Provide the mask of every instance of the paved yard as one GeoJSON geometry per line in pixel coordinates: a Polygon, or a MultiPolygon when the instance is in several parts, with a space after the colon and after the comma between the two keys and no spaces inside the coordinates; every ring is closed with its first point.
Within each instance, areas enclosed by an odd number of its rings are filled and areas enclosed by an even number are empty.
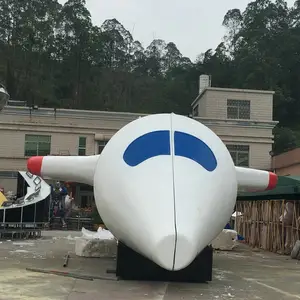
{"type": "Polygon", "coordinates": [[[0,265],[1,269],[0,284],[0,300],[7,300],[20,299],[25,300],[37,299],[42,300],[58,300],[62,299],[77,300],[107,300],[111,299],[118,300],[156,300],[239,299],[287,300],[300,299],[300,261],[292,260],[288,257],[257,251],[250,251],[246,246],[240,246],[235,252],[218,252],[214,254],[213,282],[207,284],[165,283],[116,281],[110,280],[100,280],[88,281],[53,275],[36,273],[25,271],[26,267],[46,268],[60,270],[77,271],[84,274],[96,274],[100,276],[109,276],[112,280],[115,275],[106,275],[106,269],[114,267],[115,263],[114,259],[94,259],[78,258],[73,254],[75,241],[74,237],[80,233],[72,232],[52,232],[44,232],[44,239],[33,241],[0,241],[0,265]],[[62,267],[65,254],[71,250],[71,258],[67,270],[62,267]]]}

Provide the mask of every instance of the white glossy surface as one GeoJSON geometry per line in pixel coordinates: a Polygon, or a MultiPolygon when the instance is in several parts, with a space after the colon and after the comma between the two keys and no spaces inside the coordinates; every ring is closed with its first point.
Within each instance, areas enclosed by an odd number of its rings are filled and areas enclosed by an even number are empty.
{"type": "Polygon", "coordinates": [[[231,215],[236,201],[237,191],[237,185],[235,168],[230,155],[226,147],[219,137],[213,133],[210,129],[198,122],[192,119],[177,115],[173,115],[172,126],[173,131],[182,131],[187,132],[205,142],[214,152],[218,163],[217,167],[214,171],[209,172],[197,164],[193,161],[183,157],[174,156],[174,163],[175,200],[176,212],[177,242],[176,251],[176,256],[174,269],[178,270],[188,266],[201,251],[221,232],[231,215]],[[215,218],[212,218],[212,210],[214,213],[215,218]]]}
{"type": "MultiPolygon", "coordinates": [[[[56,179],[93,184],[94,188],[96,204],[103,220],[115,237],[133,249],[152,260],[162,267],[169,270],[178,270],[185,267],[221,232],[232,213],[236,200],[238,183],[245,188],[265,188],[268,184],[269,172],[240,168],[235,168],[229,152],[221,140],[209,129],[200,123],[192,119],[174,114],[158,114],[140,118],[130,123],[117,132],[108,143],[100,155],[85,157],[56,157],[33,158],[28,165],[38,173],[41,164],[42,175],[56,179]],[[148,132],[167,130],[172,134],[168,137],[171,151],[170,155],[161,155],[150,158],[135,166],[129,166],[123,159],[124,152],[131,142],[148,132]],[[183,156],[174,155],[175,150],[181,147],[181,151],[192,148],[189,142],[182,142],[174,146],[174,131],[179,131],[199,139],[210,147],[216,158],[217,165],[215,169],[205,170],[206,156],[200,156],[202,163],[198,163],[191,159],[183,156]]],[[[149,149],[158,145],[162,141],[157,140],[152,144],[148,144],[149,149]]],[[[141,154],[140,150],[135,152],[137,157],[141,154]]]]}
{"type": "Polygon", "coordinates": [[[49,185],[40,177],[32,174],[32,177],[28,176],[30,173],[19,171],[21,172],[19,172],[28,184],[26,194],[24,198],[25,204],[31,204],[46,199],[50,194],[51,190],[49,185]]]}
{"type": "Polygon", "coordinates": [[[93,182],[95,169],[99,155],[95,155],[93,156],[47,156],[43,157],[41,172],[41,176],[52,178],[56,180],[67,181],[71,181],[78,182],[86,184],[93,185],[93,182]]]}
{"type": "Polygon", "coordinates": [[[238,184],[240,190],[257,191],[263,191],[267,189],[269,185],[269,174],[271,174],[267,171],[252,169],[250,168],[236,167],[236,169],[238,184]]]}
{"type": "Polygon", "coordinates": [[[40,177],[32,174],[32,177],[28,176],[31,173],[27,174],[29,173],[23,171],[19,171],[19,172],[27,183],[28,185],[27,189],[26,194],[24,197],[24,203],[22,204],[14,204],[10,206],[2,207],[0,207],[0,209],[12,209],[12,208],[24,206],[33,204],[43,200],[47,198],[50,194],[51,190],[50,191],[50,186],[40,177]]]}
{"type": "Polygon", "coordinates": [[[98,161],[94,179],[94,186],[97,206],[105,223],[111,232],[128,246],[151,259],[166,269],[173,269],[173,263],[175,244],[173,179],[172,172],[172,156],[160,156],[152,158],[135,167],[128,166],[123,159],[123,154],[128,145],[138,137],[150,131],[170,129],[170,114],[165,115],[155,115],[137,119],[124,127],[112,137],[104,149],[98,161]]]}
{"type": "Polygon", "coordinates": [[[0,85],[0,111],[2,110],[7,103],[7,102],[9,98],[9,96],[6,90],[0,85]]]}

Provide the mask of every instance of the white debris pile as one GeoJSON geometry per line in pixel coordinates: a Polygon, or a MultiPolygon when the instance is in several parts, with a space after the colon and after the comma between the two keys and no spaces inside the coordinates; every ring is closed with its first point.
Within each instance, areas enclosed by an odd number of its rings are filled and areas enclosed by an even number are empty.
{"type": "Polygon", "coordinates": [[[221,250],[225,251],[232,250],[237,246],[237,242],[236,242],[238,238],[237,232],[235,230],[223,229],[221,233],[212,241],[212,247],[217,250],[221,250]]]}
{"type": "Polygon", "coordinates": [[[100,227],[99,227],[97,232],[93,232],[86,229],[82,227],[82,237],[77,238],[75,244],[75,252],[77,256],[88,257],[115,257],[117,253],[117,242],[111,232],[100,227]]]}

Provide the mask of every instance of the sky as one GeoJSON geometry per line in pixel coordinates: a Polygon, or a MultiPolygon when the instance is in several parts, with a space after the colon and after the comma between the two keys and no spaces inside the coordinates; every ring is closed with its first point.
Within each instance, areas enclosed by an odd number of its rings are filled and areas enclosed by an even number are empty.
{"type": "MultiPolygon", "coordinates": [[[[168,42],[174,42],[182,54],[193,60],[200,54],[211,48],[215,49],[222,40],[225,33],[225,29],[222,25],[223,17],[229,9],[238,8],[243,11],[247,5],[251,1],[247,0],[147,0],[86,0],[88,8],[92,16],[93,24],[100,26],[107,19],[116,18],[126,29],[130,31],[135,40],[139,40],[145,48],[147,47],[153,39],[162,39],[168,42]]],[[[289,5],[293,5],[296,0],[287,0],[289,5]]],[[[59,0],[60,4],[66,2],[65,0],[59,0]]]]}

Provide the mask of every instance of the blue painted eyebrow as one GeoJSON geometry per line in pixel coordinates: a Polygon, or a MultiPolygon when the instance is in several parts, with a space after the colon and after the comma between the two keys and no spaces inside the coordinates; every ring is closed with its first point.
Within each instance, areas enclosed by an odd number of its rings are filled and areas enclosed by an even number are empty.
{"type": "Polygon", "coordinates": [[[130,143],[123,155],[123,159],[125,163],[132,167],[136,166],[150,158],[161,155],[170,155],[170,134],[169,130],[162,130],[160,131],[156,131],[147,133],[139,137],[130,143]]]}
{"type": "Polygon", "coordinates": [[[208,145],[201,140],[196,137],[189,134],[183,132],[175,131],[174,136],[174,140],[175,156],[180,156],[188,158],[194,161],[199,164],[208,171],[210,172],[215,170],[217,166],[217,162],[216,158],[214,154],[208,145]]]}

